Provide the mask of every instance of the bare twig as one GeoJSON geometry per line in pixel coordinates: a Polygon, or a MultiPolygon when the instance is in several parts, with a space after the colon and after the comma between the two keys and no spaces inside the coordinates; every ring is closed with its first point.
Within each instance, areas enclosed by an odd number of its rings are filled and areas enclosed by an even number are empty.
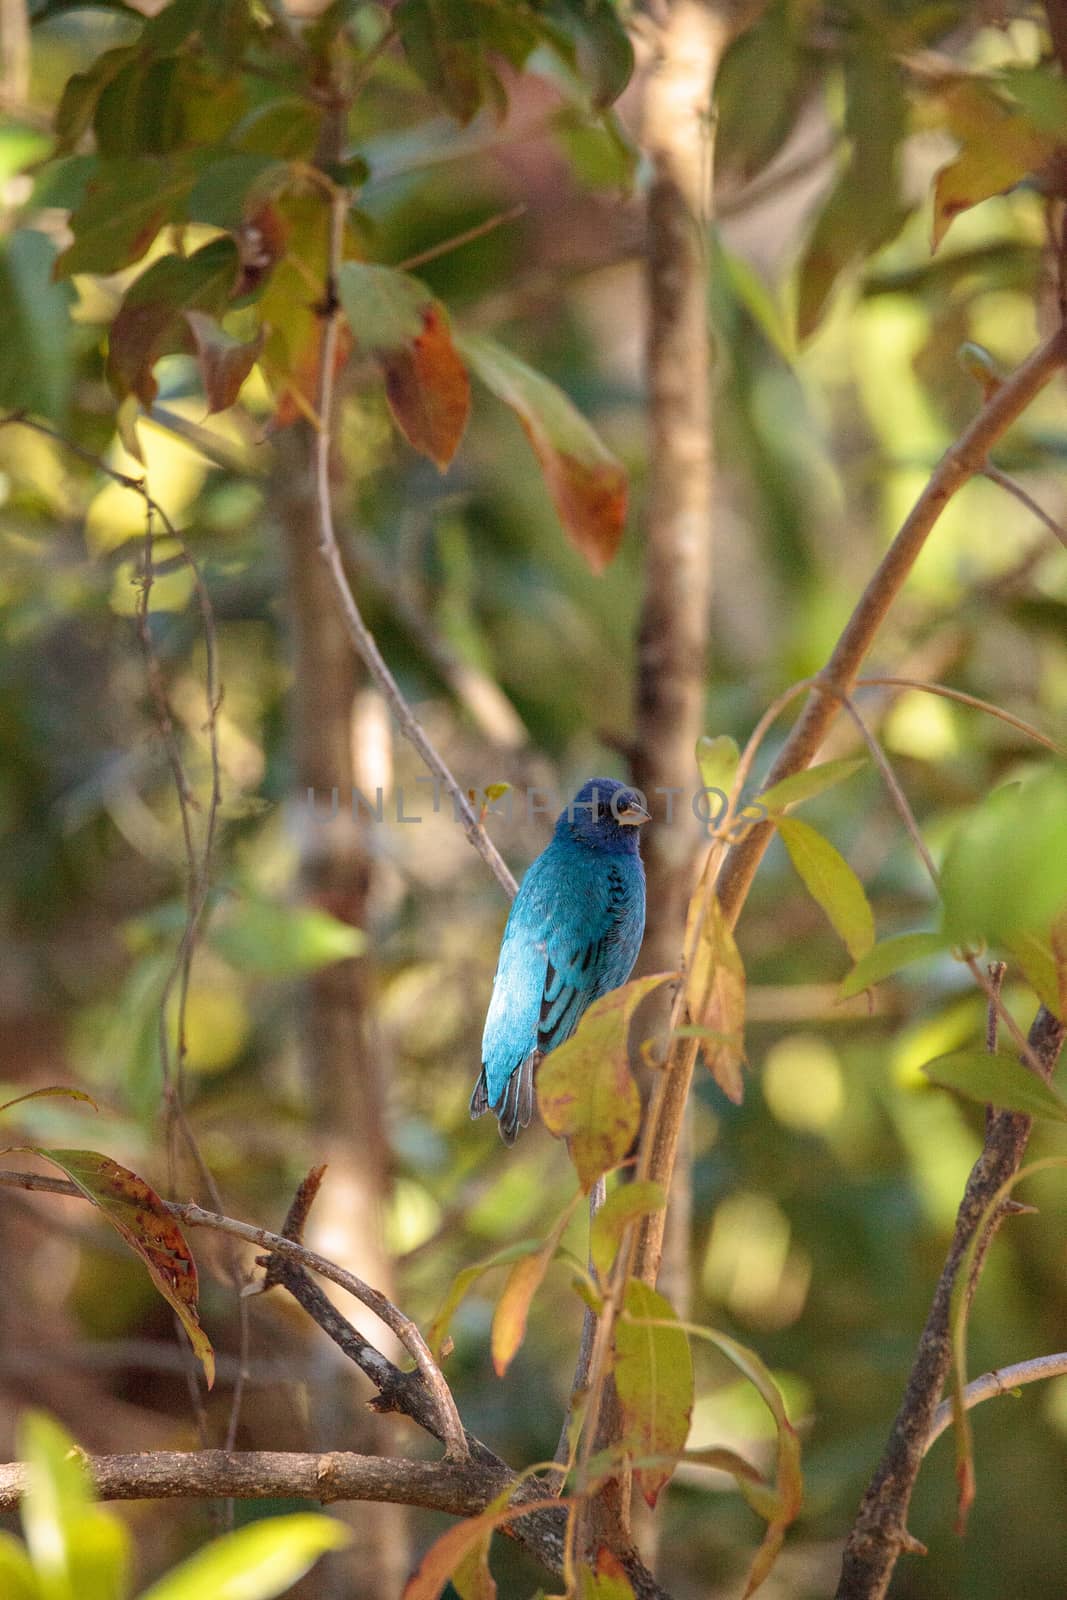
{"type": "Polygon", "coordinates": [[[987,463],[982,470],[982,475],[1008,492],[1029,510],[1063,546],[1067,549],[1067,530],[1042,508],[1025,489],[1012,478],[994,465],[987,463]]]}
{"type": "Polygon", "coordinates": [[[521,202],[492,215],[468,229],[421,251],[399,263],[397,270],[410,272],[483,237],[502,226],[519,219],[528,209],[525,202],[521,202]]]}
{"type": "Polygon", "coordinates": [[[965,692],[942,684],[893,675],[857,677],[855,688],[863,688],[879,686],[908,688],[944,698],[974,710],[980,711],[992,716],[1023,733],[1035,742],[1054,753],[1067,756],[1067,748],[1048,737],[1033,725],[996,705],[965,692]]]}
{"type": "MultiPolygon", "coordinates": [[[[963,1393],[964,1408],[969,1410],[991,1398],[1012,1394],[1025,1385],[1067,1374],[1067,1352],[1059,1352],[993,1370],[970,1382],[963,1393]]],[[[937,1407],[923,1451],[925,1455],[940,1436],[952,1425],[953,1415],[952,1400],[946,1400],[937,1407]]]]}
{"type": "Polygon", "coordinates": [[[324,306],[324,324],[316,407],[319,420],[315,451],[316,501],[321,553],[331,575],[350,640],[384,696],[400,728],[453,799],[455,811],[470,841],[486,863],[510,899],[518,890],[514,878],[472,810],[464,792],[407,703],[362,616],[347,578],[334,526],[330,485],[330,454],[334,400],[334,378],[338,333],[337,274],[341,263],[347,194],[337,189],[332,200],[328,280],[324,306]]]}

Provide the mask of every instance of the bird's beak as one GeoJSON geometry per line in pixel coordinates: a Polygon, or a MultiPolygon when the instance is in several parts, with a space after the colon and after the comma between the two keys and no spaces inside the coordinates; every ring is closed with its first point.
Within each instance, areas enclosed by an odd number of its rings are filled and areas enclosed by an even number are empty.
{"type": "Polygon", "coordinates": [[[636,804],[630,804],[618,812],[617,820],[621,825],[639,826],[650,820],[650,813],[644,808],[636,804]]]}

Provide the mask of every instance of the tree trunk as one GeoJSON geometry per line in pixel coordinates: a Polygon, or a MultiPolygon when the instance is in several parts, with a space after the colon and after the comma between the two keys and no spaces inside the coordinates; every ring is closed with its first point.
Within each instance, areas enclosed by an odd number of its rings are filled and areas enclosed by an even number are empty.
{"type": "MultiPolygon", "coordinates": [[[[361,824],[352,817],[350,798],[354,782],[353,703],[360,673],[341,619],[329,574],[320,556],[313,493],[310,430],[301,423],[277,439],[277,492],[287,564],[293,671],[291,707],[295,813],[299,820],[302,885],[306,895],[333,915],[365,928],[372,866],[361,824]],[[340,800],[333,817],[332,791],[340,800]]],[[[390,1180],[382,1072],[372,1024],[369,963],[365,957],[333,964],[308,979],[303,1006],[303,1057],[317,1158],[328,1162],[329,1171],[310,1223],[308,1241],[393,1297],[392,1267],[383,1250],[381,1220],[390,1180]]],[[[343,1513],[356,1532],[356,1545],[343,1556],[344,1578],[338,1591],[349,1600],[386,1600],[399,1595],[409,1568],[404,1508],[351,1505],[343,1513]]],[[[328,1445],[370,1453],[390,1451],[391,1423],[366,1411],[348,1365],[338,1357],[336,1386],[329,1387],[320,1423],[332,1435],[328,1445]]],[[[381,1346],[383,1329],[365,1312],[366,1332],[381,1346]]],[[[347,1300],[343,1312],[359,1325],[360,1317],[347,1300]]],[[[330,1346],[323,1359],[336,1360],[330,1346]]]]}

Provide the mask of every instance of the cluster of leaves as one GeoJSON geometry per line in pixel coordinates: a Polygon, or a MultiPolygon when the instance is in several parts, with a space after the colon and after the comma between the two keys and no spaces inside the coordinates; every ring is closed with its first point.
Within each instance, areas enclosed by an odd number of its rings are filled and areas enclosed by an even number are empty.
{"type": "MultiPolygon", "coordinates": [[[[128,1600],[130,1593],[131,1540],[124,1522],[96,1502],[82,1455],[74,1441],[50,1416],[28,1410],[21,1418],[17,1447],[20,1460],[26,1463],[28,1482],[20,1508],[25,1544],[7,1532],[0,1532],[0,1587],[7,1600],[128,1600]]],[[[321,1515],[308,1513],[261,1520],[213,1541],[140,1593],[139,1600],[199,1600],[206,1595],[246,1600],[269,1600],[288,1591],[325,1552],[343,1547],[351,1536],[341,1523],[321,1515]]]]}
{"type": "MultiPolygon", "coordinates": [[[[378,173],[336,121],[365,62],[398,34],[413,80],[463,124],[488,100],[500,117],[508,111],[505,78],[538,50],[551,51],[571,104],[618,132],[609,109],[633,68],[629,39],[610,0],[549,0],[513,6],[410,0],[369,23],[366,8],[336,3],[298,37],[242,0],[174,0],[140,26],[135,41],[105,51],[68,81],[56,117],[57,146],[40,162],[32,203],[68,209],[71,241],[51,262],[59,309],[67,307],[65,287],[75,276],[125,274],[122,298],[108,328],[107,372],[123,442],[139,457],[136,417],[158,397],[157,362],[176,353],[195,357],[209,414],[230,408],[257,365],[273,391],[276,426],[315,414],[323,317],[336,293],[347,325],[338,356],[355,352],[380,368],[391,413],[405,438],[444,471],[460,445],[470,409],[470,370],[517,415],[532,444],[562,526],[597,572],[617,550],[626,513],[626,476],[620,465],[557,386],[484,335],[454,339],[447,309],[416,277],[365,259],[374,228],[358,197],[378,173]],[[336,284],[327,283],[330,204],[336,198],[345,205],[344,264],[336,284]]],[[[24,406],[23,362],[39,332],[40,309],[17,289],[50,259],[47,241],[26,228],[7,243],[7,271],[21,318],[0,377],[0,402],[24,406]]],[[[61,420],[65,398],[52,383],[33,397],[40,410],[61,420]]]]}

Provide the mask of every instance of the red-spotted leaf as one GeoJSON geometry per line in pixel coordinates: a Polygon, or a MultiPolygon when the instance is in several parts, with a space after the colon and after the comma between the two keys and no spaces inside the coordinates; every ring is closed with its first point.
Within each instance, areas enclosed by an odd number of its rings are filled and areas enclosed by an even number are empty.
{"type": "Polygon", "coordinates": [[[195,180],[191,165],[174,155],[165,158],[156,157],[122,158],[100,161],[91,179],[84,200],[69,218],[74,241],[55,261],[53,276],[59,280],[77,273],[110,273],[136,262],[146,251],[164,222],[177,219],[195,180]]]}
{"type": "Polygon", "coordinates": [[[31,1090],[0,1105],[0,1113],[6,1112],[14,1106],[33,1100],[57,1097],[67,1098],[88,1104],[98,1111],[99,1107],[96,1101],[88,1094],[80,1090],[64,1086],[54,1085],[31,1090]]]}
{"type": "Polygon", "coordinates": [[[154,1284],[181,1320],[194,1351],[202,1363],[209,1388],[214,1382],[214,1352],[199,1323],[197,1267],[181,1232],[154,1190],[139,1176],[105,1156],[87,1150],[41,1149],[36,1152],[62,1169],[89,1200],[93,1202],[145,1264],[154,1284]]]}
{"type": "Polygon", "coordinates": [[[632,1014],[645,995],[675,975],[659,974],[634,980],[593,1003],[584,1015],[574,1035],[544,1059],[537,1073],[537,1096],[542,1119],[551,1132],[570,1141],[571,1154],[583,1189],[588,1191],[600,1176],[623,1159],[637,1132],[640,1118],[640,1097],[629,1067],[628,1038],[632,1014]]]}
{"type": "Polygon", "coordinates": [[[629,1454],[637,1458],[646,1456],[667,1457],[666,1464],[635,1469],[635,1476],[648,1505],[654,1506],[660,1492],[673,1473],[673,1463],[683,1452],[688,1435],[694,1395],[693,1366],[687,1335],[680,1326],[670,1326],[677,1321],[671,1305],[661,1294],[634,1278],[626,1286],[624,1313],[616,1326],[614,1376],[623,1418],[623,1443],[629,1454]]]}
{"type": "Polygon", "coordinates": [[[235,339],[224,331],[215,318],[202,311],[188,310],[183,315],[192,335],[209,413],[221,411],[234,404],[242,386],[259,356],[264,340],[263,330],[250,342],[244,343],[235,339]]]}
{"type": "Polygon", "coordinates": [[[600,1548],[597,1554],[595,1570],[585,1567],[580,1569],[578,1575],[578,1600],[634,1600],[634,1592],[621,1561],[611,1550],[605,1546],[600,1548]]]}
{"type": "Polygon", "coordinates": [[[238,252],[232,238],[215,239],[188,257],[162,255],[127,291],[110,331],[107,375],[113,389],[120,399],[132,393],[147,407],[154,401],[158,388],[152,369],[161,356],[192,350],[195,339],[185,315],[190,311],[221,314],[234,290],[239,269],[238,252]]]}
{"type": "Polygon", "coordinates": [[[956,216],[984,200],[1008,190],[1042,165],[1055,153],[1062,134],[1039,129],[1026,115],[1008,108],[991,85],[974,79],[953,80],[942,96],[949,131],[961,142],[961,152],[935,175],[934,186],[934,211],[931,248],[936,249],[956,216]]]}
{"type": "Polygon", "coordinates": [[[590,1256],[601,1279],[605,1278],[610,1269],[623,1234],[627,1226],[638,1218],[661,1210],[667,1202],[661,1185],[650,1180],[636,1180],[616,1188],[598,1211],[592,1223],[590,1233],[590,1256]]]}
{"type": "Polygon", "coordinates": [[[559,388],[487,336],[466,334],[456,340],[461,353],[484,384],[516,413],[539,461],[547,487],[564,530],[595,573],[603,572],[618,550],[626,517],[628,482],[625,469],[559,388]]]}
{"type": "Polygon", "coordinates": [[[875,937],[873,914],[860,880],[835,847],[812,827],[796,818],[778,818],[777,826],[793,864],[809,892],[823,910],[855,961],[859,961],[874,945],[875,937]]]}
{"type": "Polygon", "coordinates": [[[503,1377],[511,1361],[523,1342],[530,1305],[559,1246],[560,1240],[573,1214],[578,1197],[577,1193],[563,1212],[540,1250],[517,1260],[508,1276],[495,1311],[491,1333],[491,1353],[497,1375],[503,1377]]]}
{"type": "Polygon", "coordinates": [[[410,443],[444,471],[454,455],[465,429],[470,405],[470,380],[452,338],[446,309],[419,280],[392,268],[350,260],[340,267],[337,292],[357,347],[375,357],[383,370],[388,401],[396,422],[410,443]]]}
{"type": "Polygon", "coordinates": [[[686,948],[690,945],[693,927],[699,918],[699,930],[686,979],[686,997],[689,1014],[702,1041],[703,1055],[719,1087],[735,1105],[743,1100],[742,1065],[744,1061],[745,973],[741,957],[716,895],[699,887],[689,903],[686,948]]]}

